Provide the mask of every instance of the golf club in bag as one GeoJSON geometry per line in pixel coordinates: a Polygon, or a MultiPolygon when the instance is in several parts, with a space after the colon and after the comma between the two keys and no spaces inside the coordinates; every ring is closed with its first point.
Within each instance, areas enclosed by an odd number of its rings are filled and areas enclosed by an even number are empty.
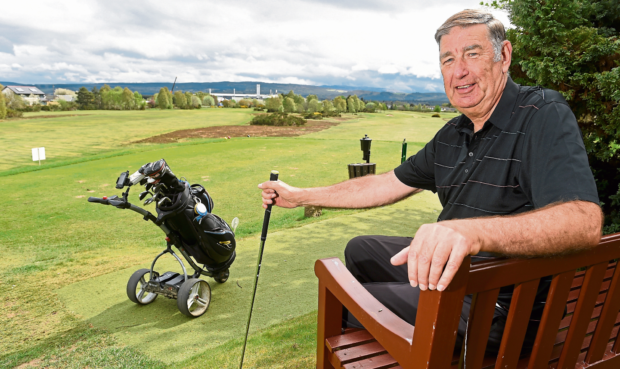
{"type": "MultiPolygon", "coordinates": [[[[250,307],[246,326],[246,330],[242,352],[239,369],[242,369],[243,365],[244,356],[246,348],[250,325],[258,282],[261,266],[265,242],[267,234],[272,206],[270,203],[265,211],[264,219],[263,224],[261,235],[261,240],[260,244],[253,290],[252,298],[250,307]]],[[[278,181],[279,172],[274,170],[270,173],[270,181],[278,181]]],[[[275,199],[272,201],[275,202],[275,199]]]]}
{"type": "Polygon", "coordinates": [[[199,279],[200,275],[214,278],[217,283],[225,283],[229,276],[229,269],[236,257],[235,249],[236,245],[234,231],[239,222],[236,217],[232,222],[232,229],[223,219],[212,213],[214,203],[205,188],[199,184],[190,185],[186,180],[178,179],[173,173],[165,160],[160,160],[144,165],[131,176],[128,171],[121,173],[116,184],[117,189],[127,188],[120,198],[116,196],[99,198],[91,197],[87,201],[107,205],[112,205],[119,209],[130,209],[142,215],[144,220],[151,221],[163,230],[166,235],[167,248],[154,259],[150,269],[140,269],[131,276],[127,285],[127,296],[133,302],[142,306],[153,302],[159,294],[177,301],[177,306],[182,313],[190,317],[198,317],[205,313],[211,301],[211,287],[205,280],[199,279]],[[179,263],[183,273],[167,272],[160,274],[154,270],[156,261],[169,252],[179,263]],[[144,202],[144,206],[155,202],[156,216],[144,209],[128,202],[128,196],[130,187],[137,184],[145,186],[145,191],[138,196],[140,201],[149,196],[144,202]],[[172,249],[173,245],[195,271],[189,276],[183,262],[172,249]]]}

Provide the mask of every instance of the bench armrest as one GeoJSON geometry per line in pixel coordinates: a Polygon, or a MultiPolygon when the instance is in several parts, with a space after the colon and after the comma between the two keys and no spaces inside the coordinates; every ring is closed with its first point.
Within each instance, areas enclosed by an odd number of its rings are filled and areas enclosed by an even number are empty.
{"type": "Polygon", "coordinates": [[[397,356],[410,351],[414,327],[390,311],[371,295],[352,275],[341,260],[337,258],[328,258],[315,261],[315,272],[321,284],[331,292],[362,324],[387,350],[397,361],[397,356]]]}

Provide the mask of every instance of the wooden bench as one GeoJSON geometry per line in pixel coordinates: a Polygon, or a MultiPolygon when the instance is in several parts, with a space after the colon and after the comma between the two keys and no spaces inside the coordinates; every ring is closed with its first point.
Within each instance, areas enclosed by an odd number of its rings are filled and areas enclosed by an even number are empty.
{"type": "Polygon", "coordinates": [[[604,237],[596,248],[567,256],[552,258],[520,259],[500,259],[470,264],[468,257],[447,289],[443,291],[421,291],[415,328],[398,317],[380,303],[355,279],[338,258],[317,260],[314,271],[319,279],[319,302],[317,344],[317,368],[369,369],[374,368],[581,368],[620,368],[620,341],[618,337],[620,322],[620,272],[613,261],[620,258],[620,233],[604,237]],[[499,288],[511,285],[515,286],[498,355],[494,357],[484,357],[499,288]],[[544,276],[553,276],[546,303],[532,351],[524,355],[520,354],[539,281],[544,276]],[[460,354],[452,355],[464,296],[471,294],[473,298],[467,332],[467,347],[460,350],[460,354]],[[362,323],[366,330],[348,330],[342,333],[341,326],[343,305],[362,323]]]}

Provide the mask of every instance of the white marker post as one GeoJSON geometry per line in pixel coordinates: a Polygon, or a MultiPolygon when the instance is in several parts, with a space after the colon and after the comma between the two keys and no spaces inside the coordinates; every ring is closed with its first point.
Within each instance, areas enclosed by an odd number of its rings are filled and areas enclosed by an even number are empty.
{"type": "Polygon", "coordinates": [[[46,159],[45,152],[45,148],[43,147],[39,147],[41,148],[34,148],[32,149],[32,153],[33,161],[39,161],[39,165],[41,165],[41,160],[45,160],[46,159]]]}

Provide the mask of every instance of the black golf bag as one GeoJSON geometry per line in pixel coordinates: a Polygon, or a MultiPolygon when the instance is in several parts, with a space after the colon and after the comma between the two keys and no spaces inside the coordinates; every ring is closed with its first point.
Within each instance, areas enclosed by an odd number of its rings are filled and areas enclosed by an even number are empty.
{"type": "Polygon", "coordinates": [[[180,181],[183,187],[180,192],[163,194],[171,200],[157,207],[157,217],[156,224],[165,224],[179,236],[186,251],[200,264],[204,264],[207,270],[214,273],[227,269],[235,259],[235,250],[236,244],[234,234],[228,224],[220,217],[211,213],[213,206],[213,201],[203,186],[199,184],[190,185],[186,182],[180,181]],[[202,217],[196,207],[199,202],[205,205],[208,213],[202,217]]]}

